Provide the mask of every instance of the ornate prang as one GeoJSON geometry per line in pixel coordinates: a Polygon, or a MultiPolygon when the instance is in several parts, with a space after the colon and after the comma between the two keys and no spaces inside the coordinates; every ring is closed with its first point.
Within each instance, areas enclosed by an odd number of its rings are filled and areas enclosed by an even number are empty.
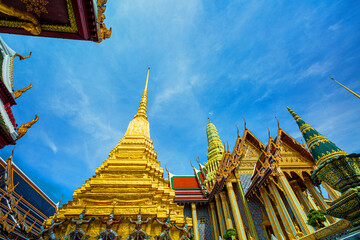
{"type": "Polygon", "coordinates": [[[34,35],[39,35],[41,32],[41,27],[39,22],[34,15],[28,12],[14,8],[14,7],[6,5],[6,4],[1,2],[1,0],[0,1],[0,12],[6,15],[12,16],[26,21],[20,26],[24,29],[34,35]]]}
{"type": "Polygon", "coordinates": [[[108,220],[104,220],[103,217],[99,217],[100,221],[104,224],[106,224],[106,229],[100,233],[97,237],[100,240],[118,240],[119,238],[119,237],[112,228],[113,225],[116,224],[120,223],[124,218],[125,217],[121,217],[117,220],[113,220],[114,216],[114,206],[111,213],[110,212],[108,220]]]}
{"type": "MultiPolygon", "coordinates": [[[[131,224],[135,224],[135,228],[130,234],[127,238],[127,239],[132,240],[146,240],[150,238],[151,236],[146,233],[141,227],[142,224],[145,224],[152,220],[149,216],[146,221],[142,221],[141,210],[142,209],[139,209],[139,213],[135,221],[133,221],[130,217],[128,218],[131,224]]],[[[154,219],[156,219],[155,217],[154,219]]]]}
{"type": "Polygon", "coordinates": [[[19,97],[28,90],[34,86],[31,84],[30,85],[22,89],[17,90],[14,92],[15,96],[15,100],[16,99],[19,97]]]}
{"type": "Polygon", "coordinates": [[[31,128],[32,125],[38,121],[39,117],[36,115],[35,114],[35,118],[31,121],[24,124],[18,127],[17,130],[18,135],[17,140],[18,140],[25,135],[28,129],[31,128]]]}

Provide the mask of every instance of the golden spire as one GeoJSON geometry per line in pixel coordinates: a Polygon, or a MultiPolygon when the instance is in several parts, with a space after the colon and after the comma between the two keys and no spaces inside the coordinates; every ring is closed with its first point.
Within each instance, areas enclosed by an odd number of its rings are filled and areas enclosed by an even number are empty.
{"type": "Polygon", "coordinates": [[[150,67],[148,67],[148,69],[146,81],[145,87],[144,89],[140,103],[137,114],[134,117],[134,118],[139,117],[143,117],[147,119],[147,114],[146,116],[147,110],[147,88],[148,84],[149,74],[150,67]]]}
{"type": "Polygon", "coordinates": [[[330,78],[343,87],[351,93],[360,99],[360,96],[345,86],[341,84],[341,83],[337,81],[333,78],[330,76],[329,75],[330,78]]]}
{"type": "Polygon", "coordinates": [[[144,136],[150,138],[149,122],[147,120],[147,88],[148,84],[149,74],[150,67],[148,67],[148,71],[145,86],[140,103],[138,110],[134,118],[129,124],[128,128],[125,134],[125,136],[144,136]]]}

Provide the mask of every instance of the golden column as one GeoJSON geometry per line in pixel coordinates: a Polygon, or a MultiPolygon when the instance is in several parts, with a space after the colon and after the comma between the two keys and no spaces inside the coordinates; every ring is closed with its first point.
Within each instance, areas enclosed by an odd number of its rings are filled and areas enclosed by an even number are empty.
{"type": "Polygon", "coordinates": [[[227,201],[226,197],[225,192],[220,192],[220,196],[222,205],[223,212],[226,225],[226,229],[228,229],[233,228],[232,219],[231,220],[230,210],[227,201]]]}
{"type": "Polygon", "coordinates": [[[292,180],[291,179],[290,184],[293,189],[293,190],[304,208],[305,212],[308,213],[310,209],[317,209],[317,207],[313,201],[312,201],[304,195],[300,187],[297,182],[297,180],[292,180]]]}
{"type": "MultiPolygon", "coordinates": [[[[296,234],[296,230],[292,222],[292,220],[283,201],[279,192],[277,188],[273,182],[272,181],[269,185],[269,189],[274,198],[277,208],[279,212],[287,233],[287,234],[288,236],[291,232],[294,236],[296,234]]],[[[291,236],[289,236],[287,237],[291,238],[291,236]]]]}
{"type": "MultiPolygon", "coordinates": [[[[304,180],[305,185],[309,191],[316,201],[319,206],[320,206],[321,210],[326,211],[326,210],[328,207],[327,203],[325,201],[318,191],[314,188],[312,181],[307,176],[304,180]]],[[[328,222],[332,223],[336,222],[335,218],[331,216],[327,215],[326,214],[326,218],[330,221],[328,222]]]]}
{"type": "Polygon", "coordinates": [[[276,167],[276,171],[280,182],[288,201],[293,211],[293,212],[299,223],[303,233],[307,235],[314,231],[307,224],[307,217],[304,210],[301,206],[300,203],[291,187],[286,177],[282,171],[279,167],[276,167]]]}
{"type": "Polygon", "coordinates": [[[326,182],[322,182],[322,184],[327,191],[329,195],[330,195],[333,200],[333,201],[337,199],[341,196],[339,192],[330,187],[326,182]]]}
{"type": "Polygon", "coordinates": [[[272,205],[270,200],[267,194],[265,187],[262,187],[260,190],[260,194],[263,200],[264,205],[268,216],[269,216],[271,225],[273,230],[275,234],[277,239],[284,239],[284,235],[281,228],[277,218],[276,215],[275,210],[272,205]]]}
{"type": "Polygon", "coordinates": [[[197,218],[196,205],[195,203],[191,203],[192,213],[192,217],[194,233],[194,240],[200,240],[199,235],[198,223],[197,218]]]}
{"type": "Polygon", "coordinates": [[[210,214],[211,223],[212,227],[213,237],[215,240],[219,240],[219,230],[217,221],[216,216],[215,204],[216,203],[212,202],[208,205],[210,205],[209,212],[210,212],[209,216],[210,214]]]}
{"type": "Polygon", "coordinates": [[[232,211],[238,236],[238,239],[246,240],[247,238],[244,226],[239,209],[236,199],[232,184],[232,182],[226,182],[226,186],[230,203],[232,211]]]}
{"type": "Polygon", "coordinates": [[[217,210],[218,217],[219,221],[221,236],[223,236],[224,235],[226,231],[225,227],[225,223],[224,218],[222,212],[223,212],[220,199],[219,194],[215,194],[215,198],[217,210]]]}
{"type": "Polygon", "coordinates": [[[245,196],[243,188],[241,182],[239,178],[239,173],[237,169],[236,171],[237,182],[239,193],[239,197],[242,203],[243,207],[247,220],[252,237],[254,237],[254,240],[258,240],[259,239],[251,213],[247,202],[245,196]]]}

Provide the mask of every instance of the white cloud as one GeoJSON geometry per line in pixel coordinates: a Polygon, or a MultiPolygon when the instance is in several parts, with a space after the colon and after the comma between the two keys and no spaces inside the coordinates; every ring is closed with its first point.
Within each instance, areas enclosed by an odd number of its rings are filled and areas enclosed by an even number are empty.
{"type": "Polygon", "coordinates": [[[308,67],[306,71],[304,72],[303,77],[316,76],[323,76],[329,73],[331,66],[332,68],[332,64],[330,61],[326,61],[324,62],[317,62],[308,67]]]}

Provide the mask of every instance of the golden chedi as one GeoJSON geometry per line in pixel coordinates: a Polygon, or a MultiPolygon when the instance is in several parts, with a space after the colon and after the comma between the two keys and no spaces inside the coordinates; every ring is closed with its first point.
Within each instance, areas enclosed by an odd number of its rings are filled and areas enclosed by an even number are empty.
{"type": "MultiPolygon", "coordinates": [[[[78,219],[82,211],[85,220],[93,218],[96,220],[83,224],[81,227],[84,232],[92,238],[96,238],[106,227],[98,217],[102,217],[107,221],[109,214],[114,213],[114,219],[125,217],[120,223],[113,226],[113,230],[124,240],[134,229],[134,224],[130,224],[129,218],[136,219],[140,209],[143,221],[149,218],[155,218],[164,223],[170,216],[171,222],[180,225],[184,225],[183,207],[174,203],[175,191],[170,188],[168,181],[163,178],[163,170],[160,166],[150,135],[149,124],[147,117],[147,89],[149,74],[148,70],[146,83],[138,110],[134,118],[129,124],[128,128],[124,136],[110,153],[108,158],[97,168],[94,176],[78,189],[74,191],[73,199],[59,209],[56,217],[58,222],[63,220],[73,218],[78,219]]],[[[142,225],[142,229],[148,234],[154,237],[160,235],[162,231],[162,225],[152,220],[147,223],[142,225]]],[[[55,234],[57,238],[64,237],[70,232],[75,229],[75,224],[71,221],[67,221],[55,229],[55,234]]],[[[171,239],[178,239],[181,232],[174,227],[170,231],[171,239]]],[[[50,226],[50,222],[53,217],[47,221],[47,227],[50,226]]]]}

